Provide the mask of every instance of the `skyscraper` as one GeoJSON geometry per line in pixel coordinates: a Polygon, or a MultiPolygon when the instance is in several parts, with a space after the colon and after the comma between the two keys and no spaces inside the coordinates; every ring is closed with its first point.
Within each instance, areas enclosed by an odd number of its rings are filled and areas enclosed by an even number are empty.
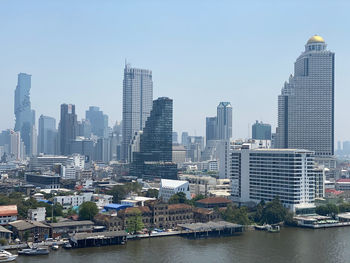
{"type": "Polygon", "coordinates": [[[230,103],[231,102],[220,102],[218,106],[217,107],[217,135],[216,135],[218,140],[229,140],[232,136],[232,107],[230,103]]]}
{"type": "Polygon", "coordinates": [[[75,105],[69,104],[62,104],[61,107],[61,116],[59,128],[60,149],[60,153],[63,155],[69,155],[70,153],[70,145],[72,141],[76,139],[78,125],[77,124],[77,116],[75,113],[75,105]]]}
{"type": "Polygon", "coordinates": [[[122,160],[128,161],[128,148],[133,135],[144,128],[146,121],[150,114],[152,108],[153,90],[152,71],[143,69],[132,68],[128,65],[126,65],[124,70],[123,91],[123,130],[122,134],[123,138],[122,147],[122,160]]]}
{"type": "Polygon", "coordinates": [[[188,132],[182,132],[181,139],[181,144],[185,146],[186,147],[188,143],[188,139],[189,135],[188,132]]]}
{"type": "Polygon", "coordinates": [[[108,116],[104,114],[103,115],[103,111],[100,111],[99,107],[91,106],[90,105],[89,110],[86,111],[86,120],[89,120],[91,125],[91,132],[95,135],[101,138],[107,138],[108,136],[108,116]]]}
{"type": "Polygon", "coordinates": [[[30,96],[31,82],[31,75],[24,73],[18,73],[18,82],[15,90],[14,109],[15,116],[16,120],[15,125],[15,131],[20,131],[21,137],[23,142],[25,146],[25,152],[28,156],[32,154],[33,146],[33,127],[35,124],[35,112],[31,108],[30,96]]]}
{"type": "Polygon", "coordinates": [[[206,142],[208,142],[210,140],[216,140],[217,138],[216,134],[217,132],[217,117],[206,117],[206,142]]]}
{"type": "Polygon", "coordinates": [[[252,125],[252,139],[261,140],[271,140],[271,125],[256,121],[257,122],[252,125]]]}
{"type": "Polygon", "coordinates": [[[153,107],[142,133],[140,136],[140,152],[135,152],[131,169],[131,175],[138,176],[144,175],[153,177],[170,178],[176,178],[177,174],[177,168],[176,164],[172,163],[172,136],[173,114],[173,101],[165,96],[153,101],[153,107]]]}
{"type": "Polygon", "coordinates": [[[42,115],[41,115],[39,119],[39,123],[38,144],[38,149],[39,153],[50,154],[52,155],[56,153],[56,146],[57,136],[56,121],[54,118],[42,115]]]}
{"type": "Polygon", "coordinates": [[[327,45],[322,37],[315,35],[308,40],[305,46],[305,50],[297,59],[294,65],[294,76],[290,76],[289,81],[284,84],[281,94],[278,98],[278,122],[276,142],[276,147],[281,148],[308,149],[315,152],[316,158],[324,158],[334,155],[334,73],[335,69],[334,62],[335,54],[327,49],[327,45]]]}

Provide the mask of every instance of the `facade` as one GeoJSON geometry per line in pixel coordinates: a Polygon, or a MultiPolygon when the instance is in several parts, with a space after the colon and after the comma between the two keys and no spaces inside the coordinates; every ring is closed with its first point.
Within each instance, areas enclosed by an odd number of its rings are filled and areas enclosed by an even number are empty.
{"type": "Polygon", "coordinates": [[[153,94],[153,90],[152,71],[143,69],[132,68],[128,65],[125,65],[123,85],[123,126],[122,135],[123,139],[122,144],[122,160],[128,161],[128,148],[131,140],[134,133],[143,130],[147,119],[149,116],[152,108],[153,94]]]}
{"type": "Polygon", "coordinates": [[[172,163],[172,137],[173,115],[173,101],[165,96],[154,101],[151,113],[140,136],[140,152],[134,152],[132,164],[130,170],[131,175],[140,177],[144,176],[167,178],[171,178],[175,179],[177,175],[177,171],[172,168],[177,167],[176,164],[172,163]],[[162,177],[164,173],[168,173],[166,177],[162,177]],[[158,168],[160,169],[158,173],[158,168]]]}
{"type": "Polygon", "coordinates": [[[19,131],[17,132],[13,130],[9,129],[5,130],[0,133],[0,146],[2,149],[2,153],[0,158],[4,156],[5,158],[6,156],[6,161],[19,161],[24,159],[25,155],[25,147],[23,142],[19,131]]]}
{"type": "Polygon", "coordinates": [[[52,238],[63,237],[69,237],[69,234],[74,233],[84,232],[87,233],[91,233],[95,224],[91,221],[87,220],[82,220],[84,221],[67,221],[55,223],[50,223],[49,226],[51,227],[51,231],[50,235],[52,238]]]}
{"type": "Polygon", "coordinates": [[[23,220],[19,220],[12,222],[9,224],[13,233],[14,238],[18,238],[22,241],[42,241],[49,237],[50,232],[50,228],[49,226],[37,221],[23,220]]]}
{"type": "Polygon", "coordinates": [[[216,135],[218,140],[229,140],[232,136],[232,107],[230,103],[231,102],[220,102],[218,106],[217,107],[217,122],[216,127],[217,125],[217,133],[216,135]]]}
{"type": "Polygon", "coordinates": [[[93,195],[92,193],[82,193],[78,195],[60,196],[55,196],[53,201],[55,205],[57,203],[62,205],[64,208],[68,208],[76,206],[80,206],[82,203],[93,200],[92,199],[93,195]]]}
{"type": "Polygon", "coordinates": [[[56,121],[54,118],[42,115],[41,115],[39,119],[39,123],[38,142],[38,152],[40,153],[53,155],[57,153],[56,147],[57,141],[57,136],[56,121]]]}
{"type": "Polygon", "coordinates": [[[104,112],[99,109],[100,108],[95,106],[91,106],[88,108],[90,109],[86,111],[86,120],[88,120],[91,126],[91,132],[95,135],[102,138],[107,138],[108,136],[108,116],[102,113],[104,112]]]}
{"type": "Polygon", "coordinates": [[[217,130],[217,117],[206,117],[206,142],[207,144],[209,140],[216,140],[217,138],[217,134],[216,136],[217,130]]]}
{"type": "Polygon", "coordinates": [[[44,207],[39,207],[35,209],[29,209],[28,212],[28,219],[33,221],[44,222],[46,217],[46,208],[44,207]]]}
{"type": "Polygon", "coordinates": [[[256,121],[257,122],[252,125],[252,139],[261,140],[271,140],[271,125],[256,121]]]}
{"type": "Polygon", "coordinates": [[[29,169],[32,171],[48,170],[52,168],[55,164],[61,164],[65,165],[68,160],[68,158],[67,156],[45,155],[38,155],[40,156],[31,157],[29,163],[29,169]]]}
{"type": "Polygon", "coordinates": [[[25,148],[25,152],[27,156],[32,155],[33,141],[32,142],[33,134],[33,127],[35,124],[35,111],[31,109],[30,93],[31,85],[31,75],[24,73],[18,73],[18,80],[15,92],[14,107],[15,119],[16,117],[15,126],[15,132],[20,132],[21,138],[24,144],[25,148]]]}
{"type": "Polygon", "coordinates": [[[18,211],[17,210],[17,205],[7,205],[5,206],[0,206],[0,225],[6,225],[9,223],[17,220],[18,211]]]}
{"type": "Polygon", "coordinates": [[[178,142],[178,133],[177,132],[173,132],[172,135],[172,140],[173,144],[177,144],[178,142]]]}
{"type": "Polygon", "coordinates": [[[182,132],[181,137],[181,144],[186,147],[188,142],[188,138],[189,136],[188,132],[182,132]]]}
{"type": "Polygon", "coordinates": [[[184,146],[182,145],[173,145],[172,148],[172,162],[176,163],[177,164],[181,164],[185,163],[186,159],[186,150],[184,146]]]}
{"type": "Polygon", "coordinates": [[[289,81],[285,83],[278,98],[278,124],[276,138],[276,148],[283,148],[306,149],[314,152],[317,159],[323,159],[334,155],[334,90],[335,54],[326,49],[327,45],[322,37],[315,35],[309,39],[305,46],[305,50],[297,59],[294,65],[294,76],[290,76],[289,81]]]}
{"type": "Polygon", "coordinates": [[[58,175],[54,175],[38,174],[27,173],[25,176],[26,183],[31,184],[42,189],[56,189],[60,188],[60,176],[58,175]]]}
{"type": "Polygon", "coordinates": [[[185,193],[187,199],[191,199],[191,195],[190,190],[189,183],[188,181],[174,180],[162,179],[160,185],[159,193],[158,198],[165,202],[168,202],[171,197],[175,194],[181,192],[185,193]]]}
{"type": "Polygon", "coordinates": [[[60,151],[60,154],[65,155],[69,155],[70,153],[70,148],[71,142],[75,140],[76,138],[78,129],[77,116],[75,112],[75,105],[69,104],[62,104],[61,107],[61,118],[59,128],[60,151]]]}
{"type": "Polygon", "coordinates": [[[230,174],[232,189],[231,195],[233,200],[240,203],[247,203],[252,202],[258,204],[262,199],[266,202],[272,201],[275,197],[279,197],[283,205],[294,211],[303,206],[313,206],[315,195],[315,173],[314,152],[306,150],[284,149],[256,149],[242,148],[240,149],[231,149],[229,154],[230,162],[230,174]]]}

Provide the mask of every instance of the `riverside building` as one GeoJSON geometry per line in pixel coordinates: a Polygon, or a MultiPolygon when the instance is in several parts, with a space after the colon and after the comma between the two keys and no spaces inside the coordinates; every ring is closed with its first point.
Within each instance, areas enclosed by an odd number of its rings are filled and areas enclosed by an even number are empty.
{"type": "Polygon", "coordinates": [[[232,191],[231,195],[233,200],[240,203],[247,203],[252,202],[256,204],[263,200],[266,202],[271,201],[276,197],[279,197],[284,206],[295,212],[314,208],[315,188],[315,182],[314,155],[313,151],[292,149],[250,149],[244,145],[238,149],[231,148],[229,156],[230,160],[230,175],[232,186],[232,191]]]}

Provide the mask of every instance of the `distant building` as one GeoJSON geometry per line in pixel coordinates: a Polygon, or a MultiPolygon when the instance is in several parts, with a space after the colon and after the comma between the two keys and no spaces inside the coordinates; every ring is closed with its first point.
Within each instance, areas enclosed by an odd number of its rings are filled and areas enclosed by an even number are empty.
{"type": "Polygon", "coordinates": [[[42,115],[41,115],[39,119],[39,123],[38,144],[38,152],[40,153],[53,155],[57,153],[56,144],[57,146],[57,136],[56,121],[54,118],[42,115]]]}
{"type": "Polygon", "coordinates": [[[229,140],[232,136],[232,107],[230,103],[231,102],[220,102],[218,106],[217,107],[217,125],[216,123],[217,128],[217,132],[216,136],[218,140],[229,140]]]}
{"type": "Polygon", "coordinates": [[[206,142],[207,144],[209,140],[216,140],[217,138],[217,117],[206,117],[206,142]]]}
{"type": "Polygon", "coordinates": [[[39,207],[35,209],[29,209],[28,212],[28,219],[33,221],[44,222],[46,217],[46,208],[44,207],[39,207]]]}
{"type": "Polygon", "coordinates": [[[271,140],[271,125],[256,121],[257,122],[252,125],[252,139],[263,140],[271,140]]]}
{"type": "Polygon", "coordinates": [[[78,206],[79,206],[83,203],[88,201],[92,201],[93,193],[87,192],[89,193],[82,193],[78,195],[59,196],[55,196],[53,201],[55,205],[57,203],[61,205],[65,208],[67,209],[71,207],[78,206]]]}
{"type": "Polygon", "coordinates": [[[87,119],[90,123],[91,127],[91,132],[95,135],[102,138],[107,138],[108,136],[108,116],[103,113],[103,111],[100,111],[99,107],[94,106],[90,106],[89,108],[90,109],[86,111],[86,121],[87,119]]]}
{"type": "Polygon", "coordinates": [[[284,85],[278,99],[278,122],[276,144],[277,148],[306,149],[314,152],[318,163],[323,163],[330,168],[334,168],[335,164],[335,160],[326,161],[334,155],[334,106],[335,74],[335,54],[327,49],[327,45],[321,36],[315,35],[308,40],[305,46],[305,51],[299,56],[294,64],[294,73],[284,85]]]}
{"type": "Polygon", "coordinates": [[[165,202],[168,202],[171,197],[175,194],[181,192],[185,193],[187,199],[191,199],[190,189],[189,184],[189,182],[187,181],[174,180],[162,179],[161,181],[158,198],[159,198],[165,202]]]}
{"type": "Polygon", "coordinates": [[[186,160],[186,150],[184,146],[182,145],[173,145],[172,148],[172,162],[176,163],[177,164],[181,164],[185,162],[186,160]]]}
{"type": "Polygon", "coordinates": [[[188,139],[189,135],[188,132],[182,132],[181,139],[181,144],[185,146],[186,147],[188,143],[188,139]]]}
{"type": "Polygon", "coordinates": [[[0,225],[6,225],[9,223],[17,220],[18,211],[17,209],[17,205],[6,205],[4,206],[0,206],[0,225]]]}
{"type": "Polygon", "coordinates": [[[42,189],[56,189],[60,188],[60,176],[58,175],[35,174],[28,173],[24,175],[26,176],[25,177],[26,183],[31,184],[42,189]]]}
{"type": "Polygon", "coordinates": [[[27,156],[31,156],[33,149],[33,126],[35,126],[35,111],[31,109],[30,93],[31,85],[31,75],[24,73],[18,73],[18,80],[15,92],[14,107],[14,111],[16,120],[15,125],[15,131],[20,132],[21,138],[24,143],[25,148],[25,152],[27,156]]]}
{"type": "Polygon", "coordinates": [[[72,141],[76,139],[78,127],[77,118],[77,116],[75,112],[75,105],[69,104],[62,104],[61,107],[61,118],[59,127],[60,149],[60,153],[63,155],[69,155],[70,153],[70,149],[72,141]]]}
{"type": "Polygon", "coordinates": [[[172,140],[173,144],[177,144],[178,142],[178,133],[177,132],[173,132],[172,135],[172,140]]]}
{"type": "Polygon", "coordinates": [[[123,131],[122,133],[123,139],[121,152],[122,156],[121,160],[128,161],[128,152],[130,141],[134,133],[143,130],[147,119],[149,116],[152,108],[153,90],[152,71],[143,69],[131,68],[127,63],[124,69],[123,92],[123,131]]]}
{"type": "Polygon", "coordinates": [[[130,169],[130,174],[139,177],[145,176],[166,178],[171,179],[177,179],[177,168],[176,164],[172,162],[172,135],[173,113],[173,101],[165,96],[154,101],[152,110],[140,137],[140,151],[134,153],[133,160],[130,169]]]}

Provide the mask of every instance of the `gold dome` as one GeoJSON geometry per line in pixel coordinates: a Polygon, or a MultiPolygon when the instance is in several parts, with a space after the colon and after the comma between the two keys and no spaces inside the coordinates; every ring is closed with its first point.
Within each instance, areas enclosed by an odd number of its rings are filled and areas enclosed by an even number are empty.
{"type": "Polygon", "coordinates": [[[325,43],[324,39],[320,36],[319,35],[315,35],[310,38],[309,39],[307,42],[307,44],[314,43],[325,43]]]}

